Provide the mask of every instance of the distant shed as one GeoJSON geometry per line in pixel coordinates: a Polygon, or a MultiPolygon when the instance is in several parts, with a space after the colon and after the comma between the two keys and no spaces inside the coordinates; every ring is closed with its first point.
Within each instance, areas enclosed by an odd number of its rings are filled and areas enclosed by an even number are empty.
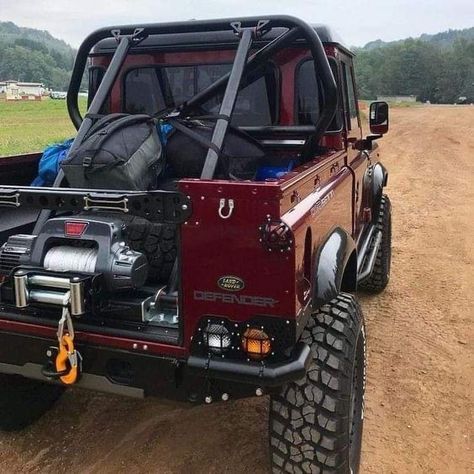
{"type": "Polygon", "coordinates": [[[11,80],[6,81],[0,81],[0,93],[4,94],[7,101],[12,100],[41,100],[45,91],[44,84],[40,83],[26,82],[22,82],[11,80]]]}

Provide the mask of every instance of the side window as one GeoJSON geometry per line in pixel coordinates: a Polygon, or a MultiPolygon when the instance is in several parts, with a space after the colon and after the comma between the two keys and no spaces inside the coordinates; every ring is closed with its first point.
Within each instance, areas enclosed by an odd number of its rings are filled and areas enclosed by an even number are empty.
{"type": "MultiPolygon", "coordinates": [[[[314,62],[311,58],[301,63],[297,70],[296,77],[296,123],[299,125],[311,125],[316,123],[319,119],[324,102],[324,97],[323,90],[316,77],[314,66],[314,62]]],[[[338,106],[336,113],[328,131],[335,131],[340,130],[341,124],[340,107],[338,106]]],[[[330,65],[337,84],[339,79],[337,64],[335,60],[330,60],[330,65]]]]}
{"type": "Polygon", "coordinates": [[[359,125],[358,120],[358,111],[354,86],[353,69],[344,63],[342,63],[342,69],[344,85],[344,93],[346,101],[346,113],[348,128],[350,130],[356,129],[359,125]]]}
{"type": "Polygon", "coordinates": [[[321,110],[322,100],[319,87],[314,68],[314,60],[306,60],[299,66],[297,74],[297,83],[296,87],[297,95],[297,123],[300,125],[308,125],[315,124],[319,119],[321,110]]]}

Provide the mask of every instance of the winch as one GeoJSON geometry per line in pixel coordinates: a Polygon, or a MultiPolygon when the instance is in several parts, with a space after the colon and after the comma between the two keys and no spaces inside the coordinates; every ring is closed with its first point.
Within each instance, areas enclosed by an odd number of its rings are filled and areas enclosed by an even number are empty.
{"type": "Polygon", "coordinates": [[[5,244],[0,248],[0,275],[8,276],[15,267],[34,267],[53,272],[63,272],[87,274],[101,274],[104,284],[104,289],[110,293],[139,288],[143,286],[147,278],[148,272],[148,263],[146,258],[142,253],[132,250],[126,243],[124,232],[124,224],[119,218],[103,216],[97,217],[57,218],[47,221],[38,236],[19,235],[11,236],[5,244]]]}
{"type": "Polygon", "coordinates": [[[99,291],[111,294],[128,290],[135,290],[143,286],[147,278],[148,264],[146,257],[142,253],[132,250],[127,244],[125,238],[125,224],[118,218],[103,216],[82,216],[71,218],[55,218],[47,221],[38,236],[20,235],[11,236],[0,250],[0,280],[6,280],[11,289],[10,298],[18,309],[26,308],[32,305],[45,305],[62,309],[62,315],[58,323],[58,346],[50,349],[47,361],[41,372],[48,378],[61,381],[65,386],[78,382],[81,372],[81,354],[75,349],[73,317],[80,317],[93,311],[93,295],[99,291]]]}

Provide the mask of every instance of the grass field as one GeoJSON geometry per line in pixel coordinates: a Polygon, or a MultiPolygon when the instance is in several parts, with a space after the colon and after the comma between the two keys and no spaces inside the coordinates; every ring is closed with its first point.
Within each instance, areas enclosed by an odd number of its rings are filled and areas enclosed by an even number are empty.
{"type": "MultiPolygon", "coordinates": [[[[11,155],[38,151],[42,151],[46,146],[74,136],[75,130],[69,118],[66,107],[66,100],[52,100],[48,99],[40,102],[28,102],[24,101],[12,102],[0,101],[0,156],[11,155]]],[[[85,109],[86,99],[80,97],[80,109],[85,109]]]]}
{"type": "MultiPolygon", "coordinates": [[[[48,145],[62,141],[75,135],[75,130],[69,118],[66,107],[66,100],[52,100],[48,99],[40,102],[28,102],[24,101],[12,102],[0,101],[0,157],[24,153],[42,151],[48,145]]],[[[361,119],[363,124],[367,123],[368,104],[361,100],[361,119]]],[[[83,114],[86,108],[86,98],[80,97],[80,108],[83,114]]],[[[391,107],[405,107],[400,104],[392,104],[391,107]]]]}

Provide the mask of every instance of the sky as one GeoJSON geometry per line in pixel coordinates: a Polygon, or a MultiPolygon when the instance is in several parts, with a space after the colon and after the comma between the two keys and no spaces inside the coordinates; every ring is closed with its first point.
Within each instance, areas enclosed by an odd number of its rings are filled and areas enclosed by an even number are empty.
{"type": "Polygon", "coordinates": [[[297,16],[311,23],[326,23],[339,33],[347,45],[361,46],[372,40],[380,39],[387,41],[418,36],[424,33],[435,33],[451,29],[460,29],[474,26],[474,0],[343,0],[325,1],[303,0],[98,0],[0,0],[0,21],[12,21],[18,25],[49,31],[52,35],[63,40],[77,48],[86,35],[98,28],[114,25],[188,20],[192,19],[221,18],[262,15],[262,19],[268,14],[288,14],[297,16]]]}

